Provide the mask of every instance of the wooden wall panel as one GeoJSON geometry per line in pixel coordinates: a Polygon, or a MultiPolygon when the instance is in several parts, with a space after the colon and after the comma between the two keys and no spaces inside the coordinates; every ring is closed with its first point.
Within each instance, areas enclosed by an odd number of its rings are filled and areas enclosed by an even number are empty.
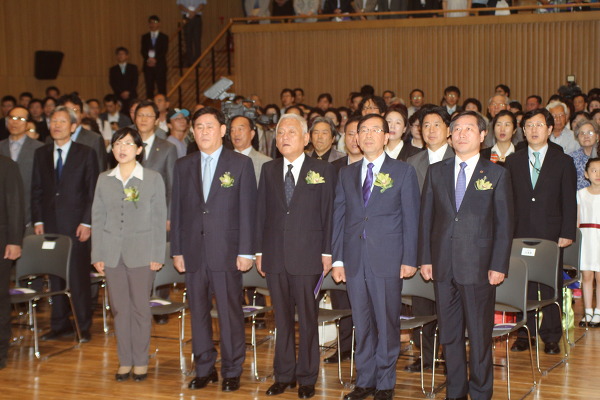
{"type": "MultiPolygon", "coordinates": [[[[64,93],[75,90],[85,97],[101,97],[110,91],[108,83],[108,68],[115,64],[114,49],[120,45],[130,49],[131,61],[141,67],[140,36],[148,31],[147,17],[156,13],[161,19],[161,31],[169,35],[176,33],[180,15],[174,0],[50,0],[20,0],[16,1],[0,1],[0,89],[0,95],[8,94],[17,95],[23,91],[31,91],[36,96],[43,96],[46,86],[57,85],[64,93]],[[57,50],[65,53],[58,80],[42,81],[34,79],[34,54],[35,50],[57,50]]],[[[203,47],[209,44],[230,18],[242,16],[240,0],[209,0],[203,16],[203,47]]]]}
{"type": "Polygon", "coordinates": [[[530,94],[540,94],[545,100],[565,81],[567,74],[574,74],[579,85],[585,90],[600,86],[600,12],[548,14],[521,14],[507,17],[447,18],[425,19],[303,24],[234,26],[236,93],[248,95],[255,92],[263,98],[263,104],[274,102],[279,104],[279,93],[283,87],[304,87],[308,104],[315,104],[318,93],[331,92],[336,106],[343,105],[350,91],[358,90],[362,84],[373,84],[378,94],[389,88],[406,100],[410,91],[417,87],[425,91],[427,102],[439,103],[445,86],[456,85],[462,90],[462,98],[475,97],[486,103],[496,84],[503,83],[512,88],[512,98],[523,101],[530,94]]]}

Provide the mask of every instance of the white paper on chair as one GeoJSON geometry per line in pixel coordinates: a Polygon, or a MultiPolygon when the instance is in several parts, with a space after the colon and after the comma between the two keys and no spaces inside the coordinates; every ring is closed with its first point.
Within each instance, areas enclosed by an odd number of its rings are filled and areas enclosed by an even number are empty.
{"type": "Polygon", "coordinates": [[[534,248],[523,248],[522,251],[521,255],[523,256],[527,256],[534,257],[536,252],[536,249],[534,248]]]}
{"type": "Polygon", "coordinates": [[[44,241],[42,245],[42,249],[47,250],[54,250],[56,245],[56,242],[54,241],[44,241]]]}

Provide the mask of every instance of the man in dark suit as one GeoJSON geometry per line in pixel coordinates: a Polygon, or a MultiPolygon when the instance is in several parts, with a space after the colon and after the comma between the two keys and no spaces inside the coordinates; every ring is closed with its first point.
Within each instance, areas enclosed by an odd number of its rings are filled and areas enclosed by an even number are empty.
{"type": "MultiPolygon", "coordinates": [[[[515,238],[539,238],[555,241],[561,249],[559,265],[562,265],[562,249],[570,245],[575,238],[577,222],[576,187],[576,172],[572,158],[564,154],[563,150],[549,145],[548,141],[554,126],[554,117],[545,109],[537,109],[524,114],[521,124],[528,144],[526,149],[519,150],[507,158],[505,166],[511,172],[514,197],[516,224],[514,234],[515,238]]],[[[544,314],[539,333],[545,344],[545,352],[549,354],[560,354],[559,344],[562,334],[561,316],[556,307],[547,306],[542,309],[544,314]]],[[[525,332],[519,332],[519,337],[512,347],[512,351],[524,351],[530,346],[525,332]]],[[[533,300],[538,298],[538,284],[529,282],[528,297],[533,300]]],[[[554,290],[544,285],[539,285],[541,298],[551,298],[554,290]]],[[[536,335],[535,319],[533,313],[527,318],[532,337],[536,335]]],[[[559,267],[558,288],[562,287],[562,269],[559,267]]],[[[559,288],[559,304],[562,303],[562,292],[559,288]]]]}
{"type": "Polygon", "coordinates": [[[0,155],[0,247],[3,251],[0,261],[0,370],[7,366],[7,354],[11,339],[11,306],[9,292],[11,269],[14,260],[21,256],[21,249],[24,227],[24,200],[23,187],[18,165],[9,158],[0,155]]]}
{"type": "Polygon", "coordinates": [[[358,143],[364,154],[363,162],[357,162],[341,170],[336,190],[334,210],[334,228],[333,243],[335,259],[333,277],[335,281],[346,281],[356,333],[357,380],[355,389],[344,397],[348,400],[363,399],[374,393],[376,400],[393,399],[396,380],[396,362],[400,352],[400,319],[402,278],[412,276],[416,272],[419,199],[419,192],[416,174],[413,167],[403,162],[391,159],[383,150],[389,136],[389,126],[383,117],[377,114],[368,114],[361,119],[358,125],[358,143]]]}
{"type": "Polygon", "coordinates": [[[0,141],[0,154],[9,158],[18,163],[24,191],[24,200],[25,214],[24,225],[29,226],[31,222],[31,211],[30,204],[31,182],[34,155],[35,150],[44,144],[27,136],[27,123],[30,119],[30,114],[27,109],[21,106],[15,106],[9,113],[7,117],[8,123],[9,138],[4,140],[0,141]]]}
{"type": "Polygon", "coordinates": [[[455,399],[492,399],[493,388],[492,335],[494,320],[495,287],[502,282],[508,270],[513,224],[512,190],[509,173],[502,167],[480,157],[480,145],[485,136],[486,122],[480,114],[470,111],[459,114],[451,123],[452,141],[457,156],[430,166],[422,195],[419,240],[419,263],[424,280],[434,279],[438,320],[440,331],[440,341],[443,346],[447,369],[447,399],[455,399]],[[468,380],[465,344],[465,327],[468,331],[470,344],[469,375],[468,380]]]}
{"type": "MultiPolygon", "coordinates": [[[[103,138],[100,134],[86,129],[81,126],[83,103],[79,96],[75,93],[60,96],[56,106],[64,106],[74,111],[76,118],[76,128],[71,136],[70,140],[87,146],[93,149],[96,155],[98,165],[100,173],[101,172],[107,169],[107,156],[103,138]]],[[[50,135],[45,142],[50,143],[53,141],[50,135]]]]}
{"type": "MultiPolygon", "coordinates": [[[[402,11],[406,11],[408,8],[408,0],[378,0],[378,11],[381,12],[402,11]]],[[[378,17],[381,19],[388,19],[407,18],[407,15],[386,15],[378,17]]]]}
{"type": "Polygon", "coordinates": [[[160,20],[158,16],[152,15],[148,20],[150,32],[141,36],[141,54],[144,60],[144,64],[143,68],[146,88],[146,94],[148,99],[152,99],[154,95],[154,90],[156,85],[158,93],[167,93],[166,85],[167,77],[167,58],[169,40],[168,36],[163,33],[159,32],[160,20]]]}
{"type": "Polygon", "coordinates": [[[103,98],[104,107],[106,111],[99,115],[100,120],[105,124],[107,123],[110,124],[116,122],[119,128],[129,127],[132,123],[131,119],[125,113],[121,112],[121,106],[119,100],[117,96],[113,94],[108,94],[103,98]]]}
{"type": "Polygon", "coordinates": [[[117,64],[113,66],[109,69],[109,83],[114,93],[123,104],[122,110],[126,113],[129,111],[130,101],[137,98],[138,74],[138,69],[136,65],[128,63],[129,55],[128,49],[124,47],[118,47],[115,51],[117,60],[117,64]]]}
{"type": "Polygon", "coordinates": [[[245,352],[244,320],[242,310],[242,272],[252,268],[254,249],[254,216],[256,205],[256,182],[251,159],[223,147],[223,137],[226,132],[225,116],[219,111],[209,106],[195,112],[192,119],[195,139],[200,151],[179,159],[175,166],[171,215],[171,250],[176,270],[186,273],[186,284],[192,317],[192,343],[195,362],[196,376],[189,384],[189,389],[199,389],[219,379],[214,366],[217,356],[212,337],[212,322],[210,313],[214,293],[219,314],[222,385],[223,391],[234,391],[239,388],[245,352]]]}
{"type": "MultiPolygon", "coordinates": [[[[58,106],[50,116],[50,130],[54,142],[37,149],[34,156],[31,197],[31,210],[35,234],[56,233],[71,236],[72,246],[69,275],[71,291],[77,319],[81,332],[81,342],[87,342],[91,338],[89,330],[91,325],[90,251],[89,240],[91,229],[91,210],[96,182],[99,174],[96,156],[91,148],[71,140],[71,136],[77,127],[77,117],[72,107],[58,106]]],[[[73,329],[69,319],[69,304],[65,296],[55,296],[52,303],[51,330],[42,336],[42,340],[50,340],[72,333],[73,329]]],[[[50,277],[51,288],[64,287],[64,281],[57,277],[50,277]]]]}
{"type": "Polygon", "coordinates": [[[321,276],[326,275],[331,268],[331,243],[333,204],[335,181],[335,168],[329,163],[306,156],[303,150],[310,140],[305,119],[294,114],[284,114],[276,127],[276,144],[283,157],[264,164],[259,184],[257,219],[257,247],[256,264],[259,271],[266,277],[274,308],[277,331],[274,365],[276,382],[267,390],[266,395],[278,395],[299,383],[298,398],[310,398],[314,396],[319,367],[318,316],[318,306],[314,292],[321,276]],[[296,363],[294,310],[298,312],[299,338],[298,360],[296,363]]]}

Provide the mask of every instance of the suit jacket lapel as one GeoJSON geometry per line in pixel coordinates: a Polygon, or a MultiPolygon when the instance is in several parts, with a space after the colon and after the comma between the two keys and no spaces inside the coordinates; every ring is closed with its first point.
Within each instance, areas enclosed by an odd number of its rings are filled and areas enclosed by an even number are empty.
{"type": "Polygon", "coordinates": [[[279,199],[283,209],[288,209],[285,198],[284,182],[283,165],[283,158],[277,158],[275,161],[273,171],[274,177],[273,175],[273,180],[276,194],[279,199]]]}
{"type": "Polygon", "coordinates": [[[454,167],[454,157],[441,161],[444,163],[443,174],[443,178],[446,185],[447,191],[451,205],[452,205],[452,209],[456,212],[456,201],[455,190],[454,167]]]}
{"type": "MultiPolygon", "coordinates": [[[[366,207],[371,207],[372,205],[381,194],[381,188],[376,186],[375,187],[375,183],[378,175],[374,174],[373,179],[373,185],[370,197],[366,207]]],[[[390,173],[389,170],[391,158],[386,154],[379,173],[390,173]]],[[[362,184],[360,188],[361,194],[362,198],[362,184]]]]}
{"type": "Polygon", "coordinates": [[[480,157],[474,169],[473,173],[469,182],[467,182],[466,191],[461,206],[466,204],[467,200],[471,197],[476,190],[475,183],[478,180],[488,176],[487,174],[488,172],[487,168],[484,167],[483,162],[483,158],[480,157]]]}
{"type": "Polygon", "coordinates": [[[301,168],[295,187],[290,204],[290,209],[294,203],[295,204],[297,197],[298,197],[297,192],[299,190],[304,190],[307,184],[305,179],[310,169],[310,165],[313,161],[310,157],[306,156],[301,168]]]}
{"type": "Polygon", "coordinates": [[[360,198],[360,203],[364,205],[363,197],[362,192],[362,185],[363,185],[361,177],[362,168],[363,162],[361,161],[356,163],[354,163],[356,164],[351,166],[355,169],[353,169],[353,175],[354,173],[353,181],[359,200],[360,198]]]}
{"type": "Polygon", "coordinates": [[[191,171],[190,172],[193,184],[201,198],[203,199],[202,185],[201,178],[202,175],[201,170],[201,153],[197,152],[192,160],[190,167],[191,171]]]}
{"type": "MultiPolygon", "coordinates": [[[[555,159],[556,154],[553,149],[549,147],[546,153],[540,172],[538,179],[536,183],[536,189],[531,188],[535,191],[538,188],[543,186],[543,182],[549,178],[552,174],[551,171],[553,163],[555,159]]],[[[530,180],[530,186],[531,184],[531,178],[530,180]]]]}
{"type": "MultiPolygon", "coordinates": [[[[213,197],[215,196],[218,189],[221,184],[219,178],[225,173],[229,163],[230,154],[229,153],[230,150],[223,148],[219,157],[215,171],[214,175],[211,182],[210,191],[206,203],[210,202],[213,197]]],[[[234,180],[238,177],[233,176],[234,180]]]]}

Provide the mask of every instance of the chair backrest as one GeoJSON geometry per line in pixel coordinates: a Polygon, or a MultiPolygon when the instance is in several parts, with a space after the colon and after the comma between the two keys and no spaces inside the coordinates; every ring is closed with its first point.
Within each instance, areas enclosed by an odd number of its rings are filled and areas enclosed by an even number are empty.
{"type": "MultiPolygon", "coordinates": [[[[528,270],[527,264],[519,257],[511,257],[510,259],[509,270],[503,282],[497,286],[496,293],[496,303],[509,306],[522,311],[526,310],[527,298],[527,292],[528,270]]],[[[527,312],[522,312],[522,321],[526,320],[527,316],[527,312]]]]}
{"type": "Polygon", "coordinates": [[[266,279],[258,273],[257,267],[253,267],[247,271],[242,274],[242,284],[244,288],[249,287],[265,289],[268,289],[266,279]]]}
{"type": "Polygon", "coordinates": [[[341,290],[346,291],[346,283],[343,282],[337,283],[333,280],[332,275],[330,272],[324,279],[321,288],[321,290],[341,290]]]}
{"type": "Polygon", "coordinates": [[[577,229],[575,242],[563,250],[563,264],[571,266],[577,269],[577,276],[579,276],[580,266],[581,242],[582,242],[581,231],[580,229],[577,229]]]}
{"type": "Polygon", "coordinates": [[[434,285],[432,281],[425,281],[419,271],[415,275],[410,278],[404,278],[402,286],[402,296],[415,296],[425,298],[429,300],[435,301],[435,294],[434,285]]]}
{"type": "Polygon", "coordinates": [[[513,240],[511,252],[511,257],[521,258],[527,265],[529,281],[540,283],[552,287],[558,294],[558,267],[560,250],[556,242],[548,240],[532,238],[519,238],[513,240]]]}
{"type": "Polygon", "coordinates": [[[16,275],[17,281],[25,277],[32,275],[43,275],[47,274],[59,277],[66,281],[66,288],[69,289],[69,275],[70,259],[72,242],[70,237],[58,234],[46,234],[42,235],[29,235],[23,239],[22,256],[17,260],[16,267],[16,275]]]}
{"type": "Polygon", "coordinates": [[[173,264],[173,260],[170,256],[170,243],[167,243],[166,252],[165,263],[163,267],[157,272],[154,281],[153,288],[153,292],[160,286],[176,283],[185,283],[185,273],[180,273],[175,269],[173,264]]]}

